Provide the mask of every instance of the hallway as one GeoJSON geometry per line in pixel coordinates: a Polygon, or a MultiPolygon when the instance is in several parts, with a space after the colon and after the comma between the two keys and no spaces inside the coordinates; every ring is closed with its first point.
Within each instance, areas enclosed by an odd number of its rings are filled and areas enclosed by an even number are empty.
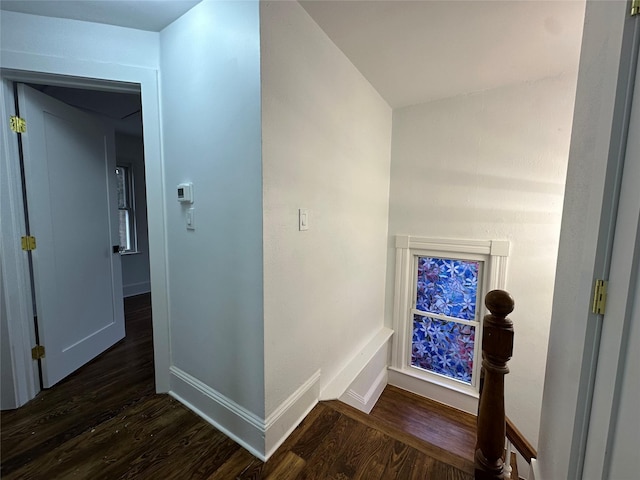
{"type": "Polygon", "coordinates": [[[125,299],[127,338],[52,389],[41,392],[32,402],[20,409],[1,413],[1,478],[51,479],[55,478],[106,479],[130,478],[195,479],[328,479],[421,479],[425,478],[471,480],[473,469],[472,459],[475,430],[471,417],[462,417],[393,387],[388,387],[378,404],[368,416],[339,402],[324,402],[317,405],[308,416],[266,464],[260,461],[171,397],[154,394],[150,296],[142,295],[125,299]]]}

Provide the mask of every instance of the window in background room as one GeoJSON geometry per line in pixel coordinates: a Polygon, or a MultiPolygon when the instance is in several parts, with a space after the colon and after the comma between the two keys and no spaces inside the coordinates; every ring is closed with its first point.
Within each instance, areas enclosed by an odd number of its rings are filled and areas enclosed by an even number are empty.
{"type": "Polygon", "coordinates": [[[136,240],[135,217],[134,199],[133,190],[133,179],[131,167],[128,165],[118,165],[115,171],[117,179],[117,193],[118,205],[119,225],[120,253],[135,253],[137,250],[136,240]]]}

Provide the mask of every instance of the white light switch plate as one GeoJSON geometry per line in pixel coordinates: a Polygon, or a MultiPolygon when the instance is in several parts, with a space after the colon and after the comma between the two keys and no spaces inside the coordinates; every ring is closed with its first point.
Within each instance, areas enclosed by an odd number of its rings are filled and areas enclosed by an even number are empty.
{"type": "Polygon", "coordinates": [[[309,229],[309,214],[308,209],[299,209],[299,231],[305,231],[309,229]]]}
{"type": "Polygon", "coordinates": [[[186,212],[186,226],[187,230],[195,230],[195,219],[194,208],[188,208],[186,212]]]}

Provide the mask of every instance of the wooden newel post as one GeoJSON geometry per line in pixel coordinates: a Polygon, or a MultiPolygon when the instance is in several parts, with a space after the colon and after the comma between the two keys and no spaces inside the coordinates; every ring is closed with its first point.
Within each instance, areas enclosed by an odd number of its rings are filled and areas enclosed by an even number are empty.
{"type": "Polygon", "coordinates": [[[475,457],[475,480],[490,480],[510,478],[504,470],[502,457],[504,453],[506,426],[505,425],[504,388],[504,375],[509,372],[507,361],[512,357],[514,332],[512,321],[506,317],[514,310],[514,300],[508,292],[501,290],[493,290],[486,295],[485,304],[490,313],[484,317],[482,349],[484,381],[482,386],[478,413],[477,438],[475,457]]]}

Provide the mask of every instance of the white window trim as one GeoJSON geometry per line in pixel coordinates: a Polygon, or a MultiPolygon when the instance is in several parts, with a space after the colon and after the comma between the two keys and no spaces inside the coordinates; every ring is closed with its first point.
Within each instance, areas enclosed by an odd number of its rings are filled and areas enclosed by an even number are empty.
{"type": "Polygon", "coordinates": [[[130,222],[129,222],[131,249],[119,251],[121,256],[133,255],[141,253],[138,248],[137,221],[135,194],[135,178],[133,168],[133,163],[129,161],[117,159],[116,164],[116,168],[123,168],[127,171],[126,180],[127,198],[130,205],[126,210],[129,212],[130,222]]]}
{"type": "MultiPolygon", "coordinates": [[[[478,398],[478,386],[464,383],[444,376],[423,374],[410,365],[411,339],[408,334],[410,315],[413,309],[415,282],[415,257],[420,256],[457,256],[480,259],[484,263],[483,282],[483,291],[478,291],[479,325],[476,334],[476,342],[481,346],[482,336],[482,319],[486,312],[484,305],[484,294],[494,289],[504,289],[506,284],[506,269],[510,245],[508,240],[477,240],[437,239],[404,235],[397,235],[395,244],[396,248],[396,267],[393,324],[396,334],[393,338],[390,369],[402,374],[431,383],[473,397],[478,398]]],[[[480,348],[476,348],[475,366],[481,361],[480,348]]]]}

